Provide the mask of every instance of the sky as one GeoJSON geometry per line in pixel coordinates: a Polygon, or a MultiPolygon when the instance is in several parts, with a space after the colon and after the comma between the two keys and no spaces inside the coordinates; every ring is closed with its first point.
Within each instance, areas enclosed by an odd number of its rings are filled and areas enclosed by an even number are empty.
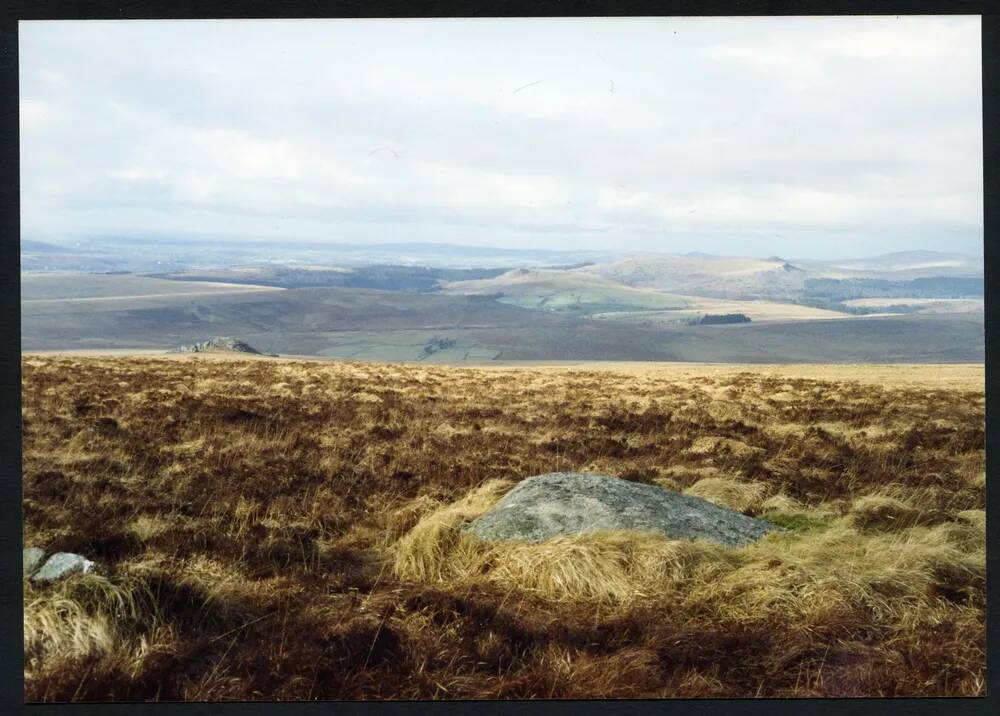
{"type": "Polygon", "coordinates": [[[49,21],[20,23],[20,121],[22,238],[67,243],[93,236],[193,237],[202,242],[250,239],[352,243],[439,242],[503,247],[827,258],[843,258],[906,250],[982,252],[983,223],[981,61],[979,17],[885,17],[182,21],[49,21]]]}

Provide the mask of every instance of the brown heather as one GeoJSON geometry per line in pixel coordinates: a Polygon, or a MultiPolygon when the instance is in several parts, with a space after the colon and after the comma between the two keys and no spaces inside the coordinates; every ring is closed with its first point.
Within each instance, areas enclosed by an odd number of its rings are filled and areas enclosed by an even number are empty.
{"type": "Polygon", "coordinates": [[[25,544],[83,553],[105,567],[103,574],[77,576],[45,589],[25,583],[26,698],[31,701],[667,697],[776,697],[977,695],[984,690],[985,496],[982,366],[952,367],[947,382],[934,369],[887,368],[804,369],[608,367],[487,369],[294,361],[25,356],[23,366],[25,544]],[[523,477],[555,470],[594,470],[695,494],[783,525],[789,531],[740,550],[627,533],[594,534],[501,548],[476,542],[458,530],[523,477]]]}

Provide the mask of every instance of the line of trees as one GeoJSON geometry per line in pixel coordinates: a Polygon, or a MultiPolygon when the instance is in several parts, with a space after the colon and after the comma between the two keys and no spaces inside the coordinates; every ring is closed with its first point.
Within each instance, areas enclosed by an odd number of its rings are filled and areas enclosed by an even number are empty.
{"type": "Polygon", "coordinates": [[[703,315],[698,318],[689,320],[689,324],[694,325],[713,325],[732,324],[747,323],[751,322],[751,318],[742,313],[731,313],[729,314],[707,314],[703,315]]]}

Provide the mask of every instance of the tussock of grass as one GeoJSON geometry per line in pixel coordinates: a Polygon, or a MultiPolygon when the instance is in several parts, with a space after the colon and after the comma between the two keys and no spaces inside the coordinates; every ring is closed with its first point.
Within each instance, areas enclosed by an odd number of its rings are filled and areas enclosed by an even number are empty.
{"type": "Polygon", "coordinates": [[[171,528],[171,522],[157,516],[149,515],[140,515],[129,523],[128,528],[138,539],[144,542],[148,542],[167,533],[171,528]]]}
{"type": "Polygon", "coordinates": [[[439,501],[427,495],[421,495],[388,512],[386,523],[387,537],[389,542],[394,542],[415,527],[418,522],[427,514],[442,506],[439,501]]]}
{"type": "Polygon", "coordinates": [[[725,558],[724,550],[708,543],[668,540],[659,535],[624,532],[594,532],[554,538],[540,543],[509,542],[489,544],[462,531],[461,525],[485,512],[506,490],[508,485],[485,485],[459,502],[445,507],[425,517],[395,545],[394,573],[399,579],[433,581],[460,584],[484,580],[505,588],[511,587],[531,592],[553,600],[591,600],[621,602],[645,598],[655,591],[669,588],[671,582],[683,580],[689,567],[699,559],[725,558]]]}
{"type": "Polygon", "coordinates": [[[422,518],[396,545],[393,567],[395,574],[400,577],[420,580],[438,579],[468,570],[468,560],[473,560],[474,540],[461,532],[460,526],[479,516],[500,499],[513,486],[510,481],[492,480],[474,490],[460,500],[422,518]]]}
{"type": "Polygon", "coordinates": [[[785,619],[792,618],[812,627],[839,624],[855,628],[872,620],[894,622],[914,603],[931,604],[940,594],[974,590],[981,580],[985,554],[981,552],[970,554],[963,549],[968,532],[948,532],[935,528],[914,528],[901,535],[865,535],[843,525],[802,535],[773,537],[742,550],[739,567],[727,572],[715,571],[711,580],[688,592],[688,603],[712,604],[724,619],[750,623],[778,615],[785,619]]]}
{"type": "Polygon", "coordinates": [[[622,532],[594,533],[560,537],[540,543],[485,543],[460,531],[460,525],[490,508],[503,485],[486,485],[460,501],[428,515],[396,544],[394,574],[401,579],[436,581],[458,586],[478,580],[537,593],[549,599],[628,601],[671,592],[683,585],[688,603],[703,609],[713,605],[725,620],[755,621],[779,611],[782,615],[814,613],[827,614],[838,608],[893,610],[886,597],[900,600],[901,604],[939,594],[973,594],[984,578],[985,556],[983,538],[974,523],[952,523],[931,528],[911,527],[899,535],[869,534],[850,527],[851,519],[829,527],[818,521],[810,523],[808,533],[789,536],[775,535],[739,550],[698,542],[668,540],[658,535],[622,532]]]}
{"type": "Polygon", "coordinates": [[[854,524],[862,529],[874,529],[889,530],[904,529],[917,521],[919,512],[898,499],[884,495],[873,494],[864,496],[855,500],[852,509],[852,516],[854,524]]]}
{"type": "Polygon", "coordinates": [[[965,510],[960,512],[955,515],[956,519],[961,521],[971,526],[975,529],[977,535],[986,535],[986,515],[985,510],[974,509],[972,510],[965,510]]]}
{"type": "Polygon", "coordinates": [[[695,496],[736,511],[749,514],[758,514],[762,508],[764,499],[768,490],[767,485],[757,482],[739,482],[734,480],[718,477],[708,477],[700,480],[685,490],[685,494],[695,496]]]}
{"type": "Polygon", "coordinates": [[[537,593],[549,599],[611,601],[620,603],[646,599],[655,594],[662,595],[690,576],[692,569],[703,560],[726,559],[723,549],[707,543],[669,540],[657,535],[623,532],[589,533],[552,539],[540,544],[519,544],[510,548],[498,547],[484,554],[485,559],[477,565],[479,571],[501,586],[511,586],[537,593]]]}
{"type": "Polygon", "coordinates": [[[792,513],[801,512],[804,507],[800,502],[784,494],[773,495],[762,501],[760,507],[761,511],[769,511],[787,513],[792,513]]]}
{"type": "Polygon", "coordinates": [[[141,619],[150,617],[151,596],[141,581],[131,579],[117,585],[105,577],[94,574],[83,574],[70,577],[49,587],[38,588],[28,581],[24,581],[25,595],[24,620],[26,673],[30,673],[39,669],[51,654],[58,654],[61,658],[76,659],[111,654],[122,648],[141,619]]]}
{"type": "MultiPolygon", "coordinates": [[[[689,449],[690,453],[698,455],[730,455],[740,458],[747,458],[764,452],[759,448],[753,447],[739,440],[715,436],[707,436],[696,439],[689,449]]],[[[724,420],[734,417],[743,417],[738,411],[734,414],[733,409],[731,408],[721,414],[716,410],[711,414],[715,418],[724,420]]]]}
{"type": "MultiPolygon", "coordinates": [[[[435,546],[429,551],[441,564],[418,573],[405,569],[414,559],[397,562],[398,577],[436,581],[446,590],[460,591],[491,583],[505,591],[524,590],[550,601],[633,603],[670,604],[671,618],[682,621],[705,619],[737,631],[759,631],[780,623],[782,629],[835,639],[837,660],[882,658],[860,638],[873,628],[896,635],[914,649],[910,627],[914,613],[926,614],[949,605],[966,636],[973,633],[974,616],[983,605],[985,580],[985,539],[974,510],[964,522],[912,527],[890,532],[859,531],[848,517],[832,524],[817,521],[807,534],[776,535],[741,549],[632,533],[594,533],[554,539],[540,544],[512,543],[497,546],[462,537],[457,528],[461,520],[449,521],[450,529],[434,531],[435,546]]],[[[575,694],[592,696],[605,686],[592,655],[551,648],[536,656],[535,668],[545,672],[544,683],[560,694],[566,679],[580,678],[586,683],[575,694]]],[[[475,498],[426,517],[415,530],[427,537],[426,525],[442,525],[449,514],[473,517],[489,503],[475,498]]],[[[706,676],[696,680],[690,672],[683,677],[688,689],[717,683],[706,676]]],[[[819,693],[836,684],[817,677],[813,687],[819,693]]],[[[616,671],[616,679],[626,694],[632,679],[616,671]]],[[[977,675],[965,674],[966,684],[982,684],[977,675]]],[[[412,550],[415,543],[404,538],[399,547],[412,550]]],[[[627,671],[622,659],[614,660],[615,667],[627,671]]],[[[834,671],[851,668],[832,664],[834,671]]]]}

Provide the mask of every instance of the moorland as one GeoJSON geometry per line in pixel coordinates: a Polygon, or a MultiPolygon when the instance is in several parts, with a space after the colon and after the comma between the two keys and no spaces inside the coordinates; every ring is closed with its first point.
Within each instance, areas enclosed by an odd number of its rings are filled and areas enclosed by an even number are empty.
{"type": "Polygon", "coordinates": [[[573,366],[475,367],[310,361],[218,355],[94,357],[25,354],[22,359],[24,544],[85,554],[100,567],[46,587],[25,582],[25,694],[28,701],[667,697],[970,696],[985,693],[985,502],[983,365],[910,366],[581,364],[573,366]],[[460,525],[482,513],[519,480],[553,470],[593,471],[686,492],[784,527],[786,531],[739,549],[628,532],[590,533],[498,549],[461,533],[460,525]]]}

